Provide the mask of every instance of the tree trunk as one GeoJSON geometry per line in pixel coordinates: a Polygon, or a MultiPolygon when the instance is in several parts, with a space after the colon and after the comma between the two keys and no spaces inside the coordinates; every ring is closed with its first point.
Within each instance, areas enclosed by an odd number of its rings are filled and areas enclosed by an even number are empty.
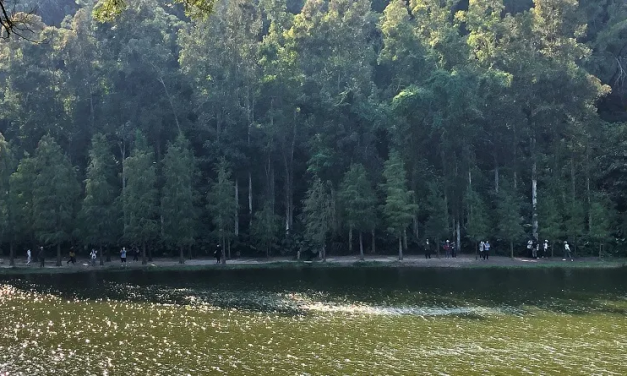
{"type": "Polygon", "coordinates": [[[222,242],[221,249],[221,263],[224,265],[226,265],[226,242],[224,236],[222,236],[221,239],[221,244],[222,242]]]}
{"type": "Polygon", "coordinates": [[[231,242],[230,239],[227,243],[228,257],[230,259],[232,259],[231,252],[231,242]]]}
{"type": "Polygon", "coordinates": [[[148,248],[148,260],[149,262],[153,262],[152,251],[152,247],[150,248],[148,248]]]}
{"type": "Polygon", "coordinates": [[[179,264],[183,264],[185,263],[184,252],[184,248],[183,246],[179,246],[179,264]]]}
{"type": "Polygon", "coordinates": [[[142,265],[146,265],[147,264],[146,253],[146,245],[144,241],[142,244],[142,265]]]}
{"type": "Polygon", "coordinates": [[[510,256],[513,260],[514,256],[514,250],[513,241],[510,241],[510,256]]]}
{"type": "Polygon", "coordinates": [[[437,237],[435,245],[436,249],[436,256],[439,260],[440,256],[440,239],[438,238],[437,237]]]}
{"type": "Polygon", "coordinates": [[[552,242],[551,243],[551,258],[555,257],[554,256],[554,244],[556,243],[552,242]]]}
{"type": "Polygon", "coordinates": [[[188,246],[188,259],[191,260],[192,258],[192,247],[190,243],[188,246]]]}
{"type": "Polygon", "coordinates": [[[402,236],[399,236],[398,239],[398,247],[399,257],[399,261],[402,261],[403,259],[403,253],[402,240],[402,236]]]}
{"type": "Polygon", "coordinates": [[[99,247],[99,252],[100,258],[99,256],[100,262],[100,266],[104,266],[104,259],[103,248],[101,244],[99,247]]]}
{"type": "Polygon", "coordinates": [[[235,193],[234,191],[235,197],[235,203],[236,211],[235,209],[234,229],[234,233],[236,237],[239,235],[239,210],[236,208],[239,208],[239,183],[238,179],[235,179],[235,193]]]}
{"type": "Polygon", "coordinates": [[[363,244],[362,233],[363,232],[359,231],[359,235],[360,253],[360,260],[363,261],[364,259],[364,253],[363,244]]]}
{"type": "Polygon", "coordinates": [[[371,247],[371,253],[374,254],[376,253],[376,242],[375,231],[373,228],[371,231],[372,240],[371,247]]]}
{"type": "Polygon", "coordinates": [[[349,226],[349,234],[348,247],[349,253],[352,253],[353,244],[353,225],[349,226]]]}
{"type": "Polygon", "coordinates": [[[537,194],[538,196],[537,187],[537,162],[535,157],[535,138],[532,138],[532,151],[534,155],[532,155],[533,162],[532,163],[532,170],[531,174],[532,184],[532,235],[536,244],[539,238],[538,231],[538,223],[537,200],[537,194]]]}
{"type": "Polygon", "coordinates": [[[494,175],[495,193],[498,194],[499,192],[499,168],[497,164],[495,167],[494,175]]]}
{"type": "Polygon", "coordinates": [[[456,248],[455,253],[456,257],[458,252],[459,253],[461,249],[461,227],[459,218],[456,222],[456,248]]]}
{"type": "Polygon", "coordinates": [[[479,256],[479,243],[475,241],[474,244],[475,244],[476,256],[476,260],[478,260],[479,256]]]}
{"type": "Polygon", "coordinates": [[[249,232],[251,228],[252,230],[253,214],[253,194],[252,179],[252,175],[250,171],[249,170],[248,177],[248,201],[249,221],[249,232]]]}
{"type": "Polygon", "coordinates": [[[57,259],[56,266],[60,266],[62,265],[61,248],[60,243],[57,243],[57,259]]]}
{"type": "Polygon", "coordinates": [[[9,265],[12,267],[16,266],[15,265],[15,254],[14,243],[12,240],[10,243],[10,254],[9,265]]]}
{"type": "Polygon", "coordinates": [[[407,231],[406,227],[403,231],[403,250],[405,250],[406,251],[408,247],[407,236],[407,231]]]}
{"type": "Polygon", "coordinates": [[[109,246],[107,246],[107,249],[106,262],[111,262],[111,251],[109,246]]]}
{"type": "Polygon", "coordinates": [[[326,262],[326,243],[323,243],[322,248],[322,261],[325,262],[326,262]]]}

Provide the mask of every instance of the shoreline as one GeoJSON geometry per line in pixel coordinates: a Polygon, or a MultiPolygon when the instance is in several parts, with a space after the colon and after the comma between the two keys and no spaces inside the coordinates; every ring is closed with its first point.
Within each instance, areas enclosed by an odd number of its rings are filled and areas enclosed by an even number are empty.
{"type": "Polygon", "coordinates": [[[8,267],[8,260],[3,259],[0,265],[0,275],[77,273],[100,272],[166,271],[234,270],[239,269],[269,269],[286,268],[284,269],[351,267],[357,268],[372,267],[412,268],[419,269],[428,268],[461,269],[499,268],[510,269],[533,268],[560,268],[565,269],[584,268],[599,269],[627,267],[627,259],[616,259],[580,258],[573,261],[564,261],[560,258],[546,259],[512,258],[500,256],[494,256],[487,260],[477,260],[474,256],[464,255],[454,258],[439,258],[426,259],[422,256],[409,256],[400,261],[395,256],[376,256],[368,255],[363,262],[358,257],[348,256],[328,257],[326,263],[320,260],[310,261],[298,261],[292,258],[248,258],[228,260],[226,265],[216,264],[214,259],[198,259],[186,260],[184,264],[179,264],[178,259],[166,258],[159,258],[145,265],[140,262],[129,261],[124,268],[118,260],[107,262],[102,266],[97,262],[96,266],[90,266],[87,259],[80,259],[73,265],[67,265],[64,260],[61,267],[54,266],[55,261],[49,260],[44,268],[40,268],[35,262],[27,266],[24,260],[16,260],[16,267],[8,267]]]}

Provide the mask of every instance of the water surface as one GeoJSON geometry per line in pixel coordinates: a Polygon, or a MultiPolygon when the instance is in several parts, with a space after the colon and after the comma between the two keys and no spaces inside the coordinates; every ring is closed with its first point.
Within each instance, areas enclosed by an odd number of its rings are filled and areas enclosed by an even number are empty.
{"type": "Polygon", "coordinates": [[[469,269],[363,268],[327,268],[186,271],[182,272],[103,272],[6,277],[0,281],[0,371],[15,375],[83,374],[100,375],[433,375],[533,374],[558,375],[627,375],[627,278],[625,269],[521,269],[469,269]]]}

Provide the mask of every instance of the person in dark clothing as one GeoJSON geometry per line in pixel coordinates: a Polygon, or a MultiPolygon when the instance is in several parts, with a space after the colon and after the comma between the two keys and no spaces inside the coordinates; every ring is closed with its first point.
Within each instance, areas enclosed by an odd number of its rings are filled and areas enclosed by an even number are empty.
{"type": "Polygon", "coordinates": [[[71,264],[75,264],[76,260],[76,256],[73,248],[71,248],[69,254],[69,258],[66,264],[73,263],[71,264]]]}
{"type": "Polygon", "coordinates": [[[219,264],[221,260],[222,255],[221,250],[220,244],[218,244],[214,253],[214,257],[216,258],[216,263],[219,264]]]}
{"type": "Polygon", "coordinates": [[[43,246],[41,246],[38,253],[38,258],[40,263],[40,267],[45,267],[45,252],[43,246]]]}
{"type": "Polygon", "coordinates": [[[133,253],[133,261],[139,261],[139,249],[136,247],[135,246],[133,253]]]}
{"type": "Polygon", "coordinates": [[[427,259],[431,259],[431,247],[429,241],[429,239],[426,239],[425,246],[425,258],[427,259]]]}

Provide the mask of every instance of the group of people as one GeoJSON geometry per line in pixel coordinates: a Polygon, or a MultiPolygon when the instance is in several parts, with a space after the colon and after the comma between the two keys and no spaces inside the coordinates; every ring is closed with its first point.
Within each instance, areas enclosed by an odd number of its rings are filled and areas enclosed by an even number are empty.
{"type": "MultiPolygon", "coordinates": [[[[40,246],[38,252],[36,256],[39,263],[40,267],[45,267],[45,251],[43,246],[40,246]]],[[[98,252],[93,247],[89,255],[90,257],[90,266],[96,266],[98,252]]],[[[67,261],[66,260],[66,265],[71,264],[69,263],[76,264],[76,254],[73,248],[71,248],[68,255],[69,257],[67,261]]],[[[120,252],[120,257],[122,265],[125,266],[127,257],[127,251],[124,246],[120,252]]],[[[33,260],[33,252],[29,248],[26,253],[27,258],[26,265],[30,265],[33,260]]],[[[139,258],[139,250],[136,248],[133,253],[133,260],[138,262],[139,258]]]]}
{"type": "MultiPolygon", "coordinates": [[[[37,258],[39,262],[40,267],[44,267],[45,265],[45,254],[44,247],[42,246],[41,245],[37,254],[37,258]]],[[[30,265],[32,261],[32,252],[29,248],[27,251],[27,265],[30,265]]]]}
{"type": "MultiPolygon", "coordinates": [[[[446,258],[455,257],[456,257],[457,253],[457,247],[454,243],[453,245],[449,240],[447,240],[441,244],[443,250],[446,258]]],[[[424,248],[425,250],[425,258],[430,259],[431,257],[432,251],[432,247],[430,242],[429,239],[426,239],[424,248]]]]}
{"type": "MultiPolygon", "coordinates": [[[[528,240],[527,245],[527,249],[530,253],[530,257],[535,259],[542,258],[546,258],[550,257],[550,244],[548,240],[544,240],[542,247],[540,249],[540,244],[536,241],[532,240],[528,240]]],[[[574,261],[570,246],[568,241],[564,241],[564,252],[563,259],[564,261],[568,259],[574,261]]]]}
{"type": "Polygon", "coordinates": [[[490,242],[488,241],[481,241],[479,245],[479,257],[484,260],[488,260],[489,258],[489,254],[491,247],[490,242]]]}

